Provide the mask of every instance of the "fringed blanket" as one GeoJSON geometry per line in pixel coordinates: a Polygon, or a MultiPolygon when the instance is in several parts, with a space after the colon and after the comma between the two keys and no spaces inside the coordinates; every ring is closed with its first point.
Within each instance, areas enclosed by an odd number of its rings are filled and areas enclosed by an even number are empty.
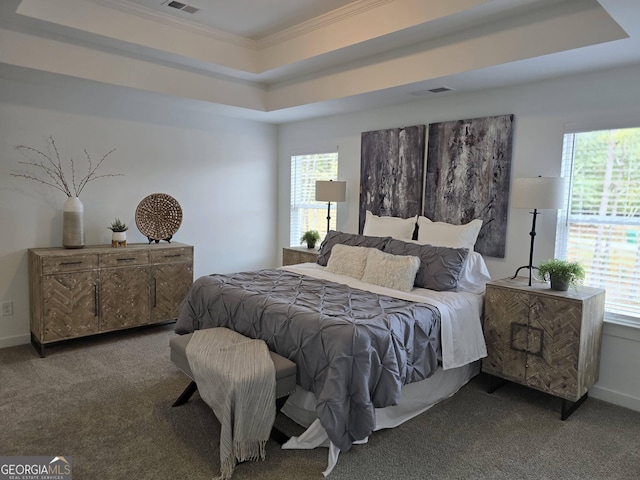
{"type": "Polygon", "coordinates": [[[201,397],[213,410],[221,425],[220,446],[221,479],[226,480],[232,476],[236,462],[240,462],[265,458],[265,446],[270,434],[275,418],[275,369],[265,341],[251,339],[226,328],[213,328],[195,331],[186,348],[186,355],[201,397]]]}

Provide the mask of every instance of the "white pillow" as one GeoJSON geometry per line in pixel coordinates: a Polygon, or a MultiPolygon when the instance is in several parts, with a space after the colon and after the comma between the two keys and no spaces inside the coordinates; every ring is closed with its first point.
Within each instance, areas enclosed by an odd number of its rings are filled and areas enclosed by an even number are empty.
{"type": "Polygon", "coordinates": [[[362,281],[381,286],[407,292],[412,290],[417,272],[420,266],[420,259],[414,256],[396,255],[388,254],[376,249],[371,249],[368,253],[367,259],[362,281]]]}
{"type": "Polygon", "coordinates": [[[367,209],[363,231],[363,235],[367,236],[390,237],[402,240],[411,240],[414,232],[416,221],[416,217],[412,217],[405,219],[399,217],[379,216],[373,214],[367,209]]]}
{"type": "Polygon", "coordinates": [[[457,290],[480,294],[485,292],[486,284],[491,278],[485,262],[481,254],[470,250],[458,279],[457,290]]]}
{"type": "Polygon", "coordinates": [[[476,219],[464,225],[455,225],[443,222],[433,222],[426,217],[418,216],[418,243],[455,248],[468,248],[472,252],[483,223],[481,219],[476,219]]]}
{"type": "Polygon", "coordinates": [[[330,255],[326,268],[330,272],[342,275],[346,275],[360,280],[364,273],[368,253],[371,248],[356,246],[349,246],[341,244],[337,244],[332,247],[330,255]]]}

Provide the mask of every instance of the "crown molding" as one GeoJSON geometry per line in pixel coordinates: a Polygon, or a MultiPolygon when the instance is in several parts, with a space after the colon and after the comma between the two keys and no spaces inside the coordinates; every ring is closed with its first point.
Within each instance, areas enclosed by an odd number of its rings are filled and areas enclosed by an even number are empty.
{"type": "Polygon", "coordinates": [[[389,3],[393,3],[396,0],[359,0],[347,5],[341,7],[298,24],[269,35],[257,40],[257,46],[258,50],[271,47],[278,44],[326,27],[327,26],[344,20],[348,18],[357,16],[365,12],[389,3]]]}
{"type": "Polygon", "coordinates": [[[195,22],[180,18],[151,9],[140,5],[134,4],[126,0],[88,0],[94,3],[99,4],[105,7],[114,9],[152,21],[209,37],[215,40],[256,51],[257,44],[254,40],[195,22]]]}

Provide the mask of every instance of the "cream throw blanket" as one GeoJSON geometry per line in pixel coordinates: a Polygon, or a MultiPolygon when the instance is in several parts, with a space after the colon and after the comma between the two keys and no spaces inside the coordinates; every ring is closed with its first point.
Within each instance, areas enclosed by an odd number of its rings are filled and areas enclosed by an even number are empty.
{"type": "Polygon", "coordinates": [[[213,410],[221,425],[220,444],[221,479],[231,479],[236,462],[261,459],[265,458],[265,446],[270,434],[275,418],[275,368],[265,341],[252,339],[223,327],[195,331],[186,348],[186,355],[201,397],[213,410]]]}

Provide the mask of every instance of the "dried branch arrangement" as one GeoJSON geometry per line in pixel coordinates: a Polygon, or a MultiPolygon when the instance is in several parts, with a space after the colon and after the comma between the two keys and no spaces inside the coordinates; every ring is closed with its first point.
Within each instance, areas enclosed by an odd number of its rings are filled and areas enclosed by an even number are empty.
{"type": "Polygon", "coordinates": [[[35,168],[37,172],[32,174],[28,173],[18,172],[10,173],[11,176],[24,178],[36,181],[43,184],[48,185],[64,193],[69,197],[78,197],[88,183],[97,179],[107,177],[123,176],[125,174],[107,174],[97,175],[96,173],[106,158],[115,151],[115,148],[108,152],[94,165],[92,160],[86,149],[84,151],[88,161],[88,173],[83,177],[77,179],[76,162],[70,157],[71,175],[71,183],[69,183],[65,175],[59,153],[52,135],[48,139],[55,154],[55,158],[35,148],[22,145],[16,147],[25,157],[29,157],[30,154],[36,156],[39,160],[22,161],[17,163],[35,168]]]}

